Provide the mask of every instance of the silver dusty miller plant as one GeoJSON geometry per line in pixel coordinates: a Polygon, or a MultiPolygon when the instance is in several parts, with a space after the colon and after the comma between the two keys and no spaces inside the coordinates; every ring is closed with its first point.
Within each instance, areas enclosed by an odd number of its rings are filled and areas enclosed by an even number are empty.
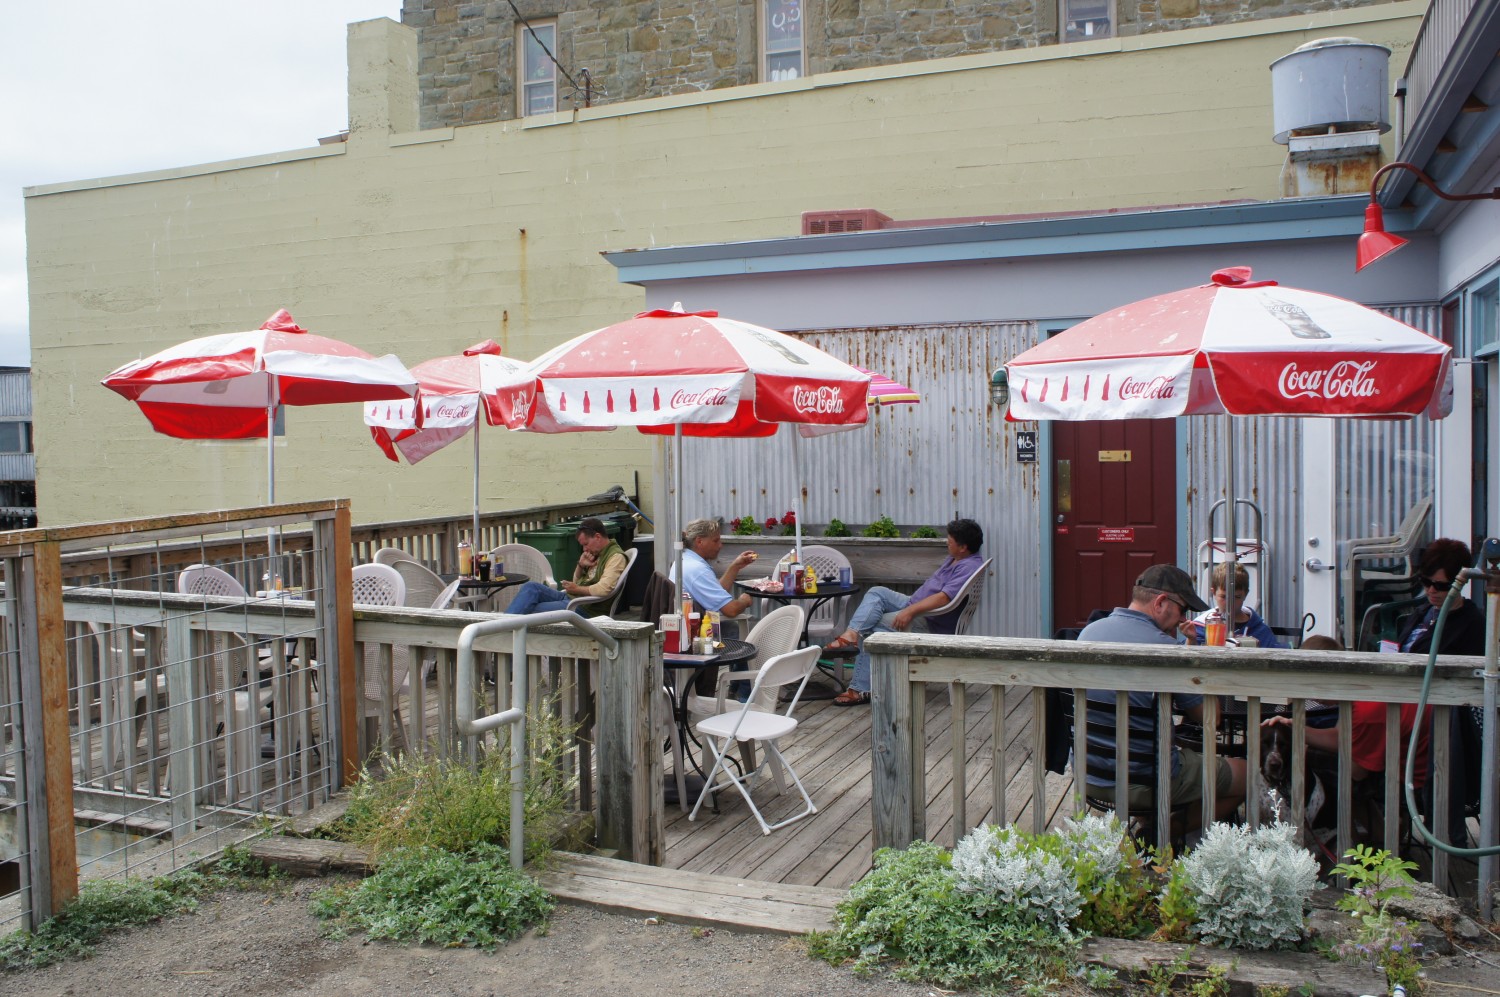
{"type": "Polygon", "coordinates": [[[1049,853],[1036,840],[1012,827],[997,828],[992,825],[983,825],[968,833],[952,853],[952,871],[961,890],[991,897],[993,906],[1031,917],[1055,930],[1063,939],[1072,940],[1071,923],[1079,914],[1082,900],[1072,871],[1057,855],[1049,853]]]}
{"type": "Polygon", "coordinates": [[[1098,881],[1111,880],[1120,868],[1123,858],[1123,847],[1126,831],[1114,813],[1100,815],[1090,812],[1079,818],[1071,818],[1064,821],[1058,833],[1066,849],[1071,853],[1073,866],[1082,866],[1086,864],[1098,881]]]}
{"type": "Polygon", "coordinates": [[[1195,848],[1181,860],[1197,905],[1198,918],[1195,928],[1202,941],[1220,946],[1265,949],[1298,942],[1304,933],[1304,905],[1317,884],[1318,865],[1313,855],[1295,843],[1296,827],[1280,821],[1257,830],[1215,822],[1195,848]]]}

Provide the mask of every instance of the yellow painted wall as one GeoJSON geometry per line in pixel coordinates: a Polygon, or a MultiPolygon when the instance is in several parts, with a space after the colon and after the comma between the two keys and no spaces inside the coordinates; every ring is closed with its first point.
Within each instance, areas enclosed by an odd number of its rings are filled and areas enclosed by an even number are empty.
{"type": "MultiPolygon", "coordinates": [[[[1275,197],[1285,149],[1272,143],[1269,64],[1304,41],[1349,34],[1394,47],[1393,68],[1404,65],[1424,4],[1399,5],[882,68],[606,107],[574,114],[415,133],[414,35],[384,19],[351,26],[351,128],[348,144],[171,171],[29,189],[27,211],[39,504],[44,525],[260,503],[264,497],[264,442],[198,443],[155,436],[132,405],[97,384],[114,366],[191,337],[252,327],[284,305],[305,328],[414,363],[493,337],[511,355],[527,359],[565,338],[631,315],[643,300],[639,288],[620,285],[598,251],[795,235],[801,211],[873,206],[898,219],[1091,209],[1275,197]]],[[[350,495],[357,522],[461,513],[470,505],[470,446],[459,444],[413,468],[391,465],[370,442],[356,405],[290,410],[287,441],[277,452],[279,501],[350,495]]],[[[490,430],[485,436],[482,498],[487,509],[575,499],[619,483],[649,491],[651,447],[632,431],[536,438],[490,430]]]]}

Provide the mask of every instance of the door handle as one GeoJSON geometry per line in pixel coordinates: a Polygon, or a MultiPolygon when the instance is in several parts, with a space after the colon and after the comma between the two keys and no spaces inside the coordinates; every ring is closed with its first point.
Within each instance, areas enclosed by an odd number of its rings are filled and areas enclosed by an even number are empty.
{"type": "Polygon", "coordinates": [[[1071,460],[1059,458],[1056,462],[1056,475],[1057,485],[1056,506],[1059,516],[1060,523],[1063,516],[1071,513],[1071,460]]]}

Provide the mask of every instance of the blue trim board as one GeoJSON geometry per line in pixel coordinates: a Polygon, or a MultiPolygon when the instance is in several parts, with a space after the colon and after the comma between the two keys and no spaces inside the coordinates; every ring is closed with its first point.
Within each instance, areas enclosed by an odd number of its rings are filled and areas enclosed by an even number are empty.
{"type": "MultiPolygon", "coordinates": [[[[1006,221],[877,230],[867,232],[605,252],[603,258],[617,268],[619,282],[637,284],[721,276],[1003,260],[1099,253],[1357,236],[1362,230],[1365,194],[1180,208],[1153,209],[1006,221]]],[[[1387,216],[1387,229],[1396,232],[1411,231],[1413,224],[1409,212],[1393,211],[1387,216]]]]}

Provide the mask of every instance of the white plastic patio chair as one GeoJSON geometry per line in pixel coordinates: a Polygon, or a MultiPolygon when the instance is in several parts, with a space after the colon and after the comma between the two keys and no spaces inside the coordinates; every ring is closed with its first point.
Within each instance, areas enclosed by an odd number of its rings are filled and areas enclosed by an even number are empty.
{"type": "Polygon", "coordinates": [[[184,569],[177,577],[177,591],[181,594],[192,594],[247,598],[249,593],[240,582],[227,572],[214,566],[201,564],[193,564],[184,569]]]}
{"type": "Polygon", "coordinates": [[[577,612],[583,606],[605,604],[600,615],[613,616],[626,587],[626,583],[637,557],[638,552],[634,547],[624,552],[626,559],[626,565],[615,585],[609,592],[598,596],[581,596],[570,599],[566,609],[577,612]]]}
{"type": "Polygon", "coordinates": [[[374,564],[363,564],[354,567],[352,572],[353,602],[357,605],[384,606],[399,606],[405,604],[405,582],[395,568],[388,565],[374,564]]]}
{"type": "MultiPolygon", "coordinates": [[[[526,544],[510,543],[501,545],[491,550],[490,559],[492,564],[502,564],[506,572],[524,574],[532,581],[542,581],[549,585],[555,585],[550,562],[542,552],[526,544]]],[[[494,593],[489,611],[504,613],[519,592],[521,586],[510,586],[494,593]]]]}
{"type": "Polygon", "coordinates": [[[978,607],[982,591],[982,580],[987,574],[994,558],[987,558],[965,581],[953,598],[944,606],[931,612],[920,614],[930,628],[933,621],[950,618],[954,620],[954,635],[967,634],[970,623],[978,607]]]}
{"type": "Polygon", "coordinates": [[[434,608],[433,603],[449,584],[419,560],[394,548],[382,548],[376,555],[377,559],[374,563],[383,564],[394,569],[400,575],[405,587],[402,605],[418,608],[434,608]]]}
{"type": "MultiPolygon", "coordinates": [[[[812,614],[807,623],[808,642],[822,645],[845,631],[851,611],[851,597],[846,595],[823,603],[812,614]]],[[[824,545],[803,545],[803,565],[812,567],[820,580],[838,576],[840,569],[851,567],[849,560],[842,552],[824,545]]]]}
{"type": "Polygon", "coordinates": [[[758,672],[749,699],[736,710],[705,719],[696,725],[714,760],[703,789],[688,819],[694,821],[704,801],[715,791],[733,785],[745,799],[765,835],[815,813],[817,809],[800,778],[779,749],[778,741],[796,730],[798,722],[792,715],[808,680],[816,665],[819,649],[814,646],[776,656],[765,663],[758,672]],[[801,811],[774,824],[767,823],[749,791],[767,766],[771,771],[779,793],[785,793],[782,769],[790,776],[805,804],[801,811]],[[760,742],[765,746],[765,757],[761,764],[739,777],[728,763],[727,754],[730,744],[760,742]],[[763,694],[793,684],[797,687],[784,713],[764,712],[752,706],[763,694]]]}

